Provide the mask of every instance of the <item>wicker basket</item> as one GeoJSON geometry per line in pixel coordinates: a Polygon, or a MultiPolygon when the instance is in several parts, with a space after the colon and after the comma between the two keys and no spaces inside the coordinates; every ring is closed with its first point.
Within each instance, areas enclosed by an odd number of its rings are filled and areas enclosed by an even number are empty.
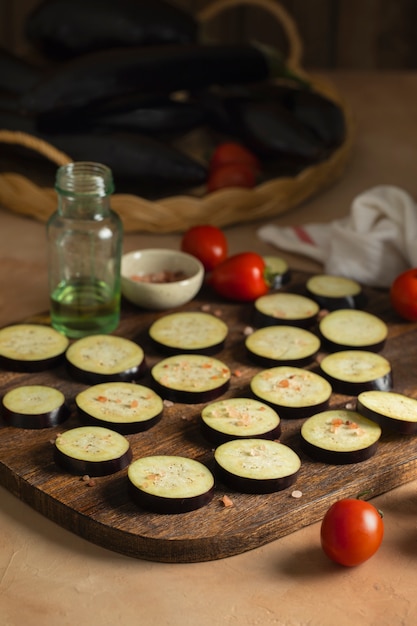
{"type": "MultiPolygon", "coordinates": [[[[332,85],[307,74],[301,66],[302,46],[296,25],[284,8],[274,0],[215,0],[198,14],[198,20],[202,25],[227,9],[243,5],[252,5],[269,11],[281,25],[287,38],[289,50],[287,65],[297,73],[307,78],[316,90],[335,101],[341,108],[345,116],[346,134],[344,143],[326,160],[303,170],[296,176],[275,178],[262,183],[252,189],[238,188],[223,189],[200,197],[188,195],[173,196],[153,201],[131,194],[115,193],[112,200],[112,206],[121,216],[126,232],[142,231],[163,233],[180,232],[198,223],[210,223],[220,227],[272,217],[293,208],[331,184],[342,174],[351,151],[353,140],[353,124],[348,107],[332,85]]],[[[13,172],[0,173],[0,206],[45,222],[56,207],[56,194],[54,188],[42,187],[20,174],[13,172]]],[[[20,145],[34,151],[59,166],[72,161],[70,155],[64,154],[48,143],[28,134],[0,129],[0,142],[20,145]]]]}

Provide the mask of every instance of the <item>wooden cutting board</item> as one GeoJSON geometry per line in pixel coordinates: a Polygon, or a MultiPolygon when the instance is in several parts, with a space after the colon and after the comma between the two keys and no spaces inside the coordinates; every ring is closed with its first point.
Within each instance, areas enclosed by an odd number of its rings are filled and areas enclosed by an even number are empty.
{"type": "MultiPolygon", "coordinates": [[[[81,424],[74,408],[74,397],[84,386],[71,380],[63,366],[53,371],[31,374],[0,371],[0,394],[23,384],[45,384],[55,386],[65,394],[72,408],[70,419],[59,427],[41,430],[13,429],[0,420],[0,483],[13,494],[56,523],[93,543],[132,557],[164,562],[193,562],[215,560],[256,548],[321,519],[328,507],[337,499],[367,492],[367,499],[417,478],[417,438],[384,434],[375,457],[358,464],[333,466],[311,461],[300,449],[299,433],[302,420],[283,420],[281,441],[291,446],[301,457],[302,467],[296,482],[292,488],[274,494],[252,495],[237,493],[218,482],[214,499],[202,509],[179,515],[163,515],[146,512],[132,502],[128,495],[126,470],[107,477],[97,478],[91,484],[58,468],[53,461],[53,442],[58,432],[81,424]],[[233,503],[233,507],[225,507],[221,499],[227,494],[233,503]],[[292,490],[302,491],[299,499],[292,496],[292,490]]],[[[163,419],[149,431],[129,436],[135,458],[149,454],[175,454],[192,457],[213,467],[213,449],[201,434],[198,420],[203,404],[165,406],[163,419]]],[[[251,323],[252,306],[216,301],[211,293],[203,293],[182,310],[200,310],[206,305],[228,323],[229,333],[225,348],[215,356],[227,363],[233,373],[230,389],[223,397],[248,396],[251,377],[259,370],[247,357],[244,346],[245,330],[251,323]]],[[[392,364],[395,390],[417,398],[417,324],[402,322],[392,314],[386,291],[368,290],[369,301],[366,309],[382,318],[389,326],[389,338],[382,353],[392,364]]],[[[122,318],[117,334],[138,341],[144,349],[149,367],[164,356],[152,349],[146,331],[154,319],[164,313],[146,313],[124,302],[122,318]]],[[[287,291],[302,292],[306,275],[297,272],[287,287],[287,291]]],[[[333,394],[330,407],[344,406],[353,398],[333,394]]],[[[149,373],[137,382],[150,385],[149,373]]],[[[41,315],[36,321],[46,321],[41,315]]]]}

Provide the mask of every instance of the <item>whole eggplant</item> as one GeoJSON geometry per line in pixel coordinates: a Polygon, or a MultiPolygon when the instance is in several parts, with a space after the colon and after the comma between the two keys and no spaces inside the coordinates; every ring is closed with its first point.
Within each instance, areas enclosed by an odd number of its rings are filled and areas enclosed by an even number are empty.
{"type": "Polygon", "coordinates": [[[146,94],[168,94],[175,91],[200,89],[215,84],[219,85],[261,81],[275,74],[288,75],[288,70],[284,62],[279,61],[276,51],[264,50],[250,44],[205,45],[199,44],[128,47],[102,51],[85,55],[63,64],[46,76],[35,87],[24,94],[21,101],[22,110],[29,113],[65,119],[109,99],[137,93],[146,94]]]}
{"type": "Polygon", "coordinates": [[[116,179],[133,183],[138,193],[156,196],[165,194],[166,189],[185,189],[199,185],[205,182],[207,175],[206,168],[198,161],[168,144],[145,135],[135,134],[121,134],[95,132],[81,133],[43,133],[39,131],[34,120],[29,117],[7,111],[0,111],[0,128],[28,133],[46,141],[75,160],[85,160],[102,162],[111,168],[116,179]]]}
{"type": "Polygon", "coordinates": [[[295,160],[301,165],[316,162],[325,157],[327,151],[323,145],[309,129],[305,126],[288,110],[278,102],[272,99],[254,98],[242,95],[242,90],[238,94],[221,95],[214,93],[204,95],[203,100],[207,108],[209,120],[213,127],[220,131],[236,137],[252,150],[262,159],[273,160],[280,159],[295,160]]]}
{"type": "Polygon", "coordinates": [[[22,94],[32,88],[39,80],[41,76],[41,70],[28,62],[2,47],[0,47],[0,90],[12,94],[22,94]]]}
{"type": "Polygon", "coordinates": [[[178,7],[163,0],[44,0],[26,18],[25,29],[27,38],[47,56],[56,59],[67,59],[97,50],[121,46],[132,46],[162,43],[188,43],[196,41],[198,28],[196,21],[191,15],[178,7]]]}

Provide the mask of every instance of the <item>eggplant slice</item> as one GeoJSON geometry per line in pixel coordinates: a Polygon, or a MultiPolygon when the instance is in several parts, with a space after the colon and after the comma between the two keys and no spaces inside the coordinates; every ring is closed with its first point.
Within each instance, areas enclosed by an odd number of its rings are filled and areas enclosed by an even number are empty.
{"type": "Polygon", "coordinates": [[[316,322],[319,311],[319,307],[317,303],[311,299],[299,294],[284,292],[272,293],[259,297],[254,304],[254,320],[256,325],[261,326],[267,326],[280,324],[291,325],[306,328],[313,325],[316,322]]]}
{"type": "Polygon", "coordinates": [[[169,357],[159,362],[152,368],[151,373],[156,392],[164,398],[174,402],[182,402],[187,404],[209,402],[217,398],[228,389],[231,376],[231,372],[228,366],[222,362],[212,357],[199,354],[182,354],[169,357]]]}
{"type": "Polygon", "coordinates": [[[149,334],[155,346],[162,352],[166,354],[191,353],[198,353],[207,355],[214,354],[223,348],[228,332],[228,326],[220,319],[208,313],[200,312],[180,312],[163,316],[156,320],[149,329],[149,334]]]}
{"type": "Polygon", "coordinates": [[[233,439],[247,438],[278,439],[281,433],[281,421],[277,412],[271,407],[255,399],[234,397],[214,402],[205,406],[201,413],[201,428],[204,435],[208,440],[217,445],[233,439]]]}
{"type": "Polygon", "coordinates": [[[388,391],[392,389],[393,383],[393,379],[391,366],[388,360],[384,357],[374,352],[358,350],[348,350],[333,353],[326,356],[321,360],[320,365],[321,372],[329,381],[336,393],[351,395],[357,395],[362,392],[368,390],[373,390],[388,391]]]}
{"type": "Polygon", "coordinates": [[[214,453],[216,468],[215,472],[224,483],[237,491],[256,494],[269,493],[282,490],[293,484],[301,467],[301,461],[297,454],[289,447],[276,441],[253,438],[229,441],[219,446],[214,453]]]}
{"type": "Polygon", "coordinates": [[[383,349],[388,333],[388,328],[384,321],[369,312],[351,309],[340,309],[331,312],[321,319],[319,326],[319,332],[324,347],[330,351],[347,350],[366,350],[377,352],[383,349]]]}
{"type": "Polygon", "coordinates": [[[396,433],[404,435],[413,435],[417,434],[417,400],[413,398],[400,393],[387,391],[375,391],[363,391],[358,397],[356,410],[362,415],[378,423],[381,427],[396,433]]]}
{"type": "Polygon", "coordinates": [[[63,393],[57,389],[43,385],[22,385],[7,392],[2,399],[2,416],[6,423],[17,428],[37,429],[50,428],[56,426],[66,420],[69,416],[69,409],[63,393]]]}
{"type": "Polygon", "coordinates": [[[375,455],[381,434],[381,427],[373,421],[366,418],[355,411],[343,409],[323,411],[312,416],[304,422],[301,428],[301,439],[303,451],[312,458],[320,462],[337,465],[342,464],[351,464],[364,461],[375,455]]]}
{"type": "Polygon", "coordinates": [[[206,466],[198,461],[186,457],[157,455],[139,458],[130,464],[128,471],[129,489],[132,499],[141,507],[157,513],[174,514],[184,513],[195,510],[204,506],[212,500],[214,493],[214,476],[206,466]]]}
{"type": "Polygon", "coordinates": [[[332,392],[332,388],[329,382],[321,376],[306,369],[289,366],[279,366],[260,371],[252,379],[250,386],[252,392],[257,399],[268,404],[278,411],[282,418],[301,418],[310,416],[315,413],[326,409],[332,392]]]}
{"type": "Polygon", "coordinates": [[[153,390],[145,386],[129,382],[110,382],[91,386],[77,394],[75,401],[78,411],[82,419],[88,423],[105,426],[122,434],[130,434],[147,430],[160,421],[163,413],[163,401],[153,390]]]}
{"type": "Polygon", "coordinates": [[[146,368],[146,363],[143,349],[133,341],[121,337],[110,335],[92,335],[77,340],[69,347],[66,353],[67,366],[70,374],[73,378],[86,384],[95,384],[113,381],[132,381],[145,374],[146,368]]]}
{"type": "Polygon", "coordinates": [[[250,357],[254,362],[263,367],[272,367],[276,365],[292,365],[300,367],[309,363],[313,359],[320,349],[320,342],[319,338],[308,330],[291,326],[283,326],[269,326],[256,330],[246,338],[245,343],[246,348],[250,357]]]}
{"type": "Polygon", "coordinates": [[[56,367],[62,360],[69,344],[69,339],[51,327],[45,325],[31,324],[16,324],[0,329],[0,366],[13,371],[26,372],[36,372],[56,367]]]}
{"type": "Polygon", "coordinates": [[[344,277],[326,274],[319,274],[311,277],[306,284],[306,289],[309,295],[324,309],[332,310],[353,308],[351,309],[362,309],[366,302],[366,298],[361,286],[357,281],[344,277]]]}
{"type": "Polygon", "coordinates": [[[132,453],[129,441],[122,435],[110,429],[97,426],[83,426],[65,431],[58,435],[55,442],[54,457],[57,464],[71,473],[79,475],[88,475],[94,477],[109,475],[117,472],[127,467],[132,459],[132,453]]]}

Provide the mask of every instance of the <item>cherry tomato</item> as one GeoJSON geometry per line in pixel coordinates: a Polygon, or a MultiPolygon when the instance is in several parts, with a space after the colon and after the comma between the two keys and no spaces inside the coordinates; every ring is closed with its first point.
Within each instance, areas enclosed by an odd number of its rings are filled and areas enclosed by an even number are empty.
{"type": "Polygon", "coordinates": [[[228,246],[226,237],[220,229],[212,225],[205,224],[191,227],[183,236],[181,243],[181,250],[194,256],[200,260],[207,272],[211,271],[217,264],[227,258],[228,250],[228,246]]]}
{"type": "Polygon", "coordinates": [[[260,168],[260,164],[258,158],[248,149],[244,146],[236,142],[225,142],[217,146],[212,155],[210,162],[210,170],[213,171],[226,165],[235,164],[245,164],[256,173],[260,168]]]}
{"type": "Polygon", "coordinates": [[[371,503],[358,499],[343,499],[333,504],[324,516],[321,526],[321,545],[326,555],[332,560],[345,566],[353,566],[361,564],[375,554],[382,542],[384,531],[384,527],[381,514],[371,503]]]}
{"type": "Polygon", "coordinates": [[[243,252],[227,258],[214,268],[210,278],[210,283],[214,290],[220,295],[231,300],[244,301],[252,301],[268,292],[269,286],[265,278],[265,272],[266,266],[263,257],[253,252],[243,252]]]}
{"type": "Polygon", "coordinates": [[[400,274],[392,283],[390,291],[390,298],[393,309],[403,318],[410,321],[417,321],[417,268],[412,268],[400,274]]]}
{"type": "Polygon", "coordinates": [[[223,188],[234,187],[243,187],[250,188],[254,187],[256,180],[256,176],[254,171],[251,167],[244,163],[233,163],[229,164],[223,165],[211,171],[207,183],[207,191],[212,192],[223,188]]]}

